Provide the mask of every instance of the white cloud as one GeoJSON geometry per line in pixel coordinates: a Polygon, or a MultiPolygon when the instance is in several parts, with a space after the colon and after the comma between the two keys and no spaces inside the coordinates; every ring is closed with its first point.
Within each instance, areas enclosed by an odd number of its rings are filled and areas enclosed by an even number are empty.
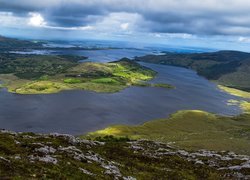
{"type": "Polygon", "coordinates": [[[153,35],[156,37],[159,38],[163,37],[162,36],[162,35],[158,33],[157,33],[153,35]]]}
{"type": "Polygon", "coordinates": [[[238,38],[238,42],[249,43],[250,43],[250,38],[248,37],[242,37],[242,36],[238,38]]]}
{"type": "Polygon", "coordinates": [[[120,13],[111,13],[103,17],[103,19],[99,21],[95,22],[94,21],[91,25],[96,28],[94,29],[98,32],[105,32],[117,34],[119,33],[124,34],[131,34],[135,31],[137,31],[139,27],[137,26],[142,17],[138,14],[134,13],[126,13],[122,12],[120,13]]]}
{"type": "Polygon", "coordinates": [[[92,26],[88,26],[90,25],[87,26],[75,27],[66,27],[52,26],[46,26],[46,25],[42,27],[49,29],[62,30],[80,30],[85,31],[92,30],[96,29],[92,26]]]}
{"type": "Polygon", "coordinates": [[[29,20],[28,24],[32,26],[41,27],[45,26],[47,24],[41,14],[37,13],[30,13],[29,14],[31,17],[30,16],[29,20]]]}
{"type": "Polygon", "coordinates": [[[0,21],[1,27],[25,27],[27,23],[26,19],[21,17],[15,16],[14,16],[12,12],[0,12],[0,21]]]}
{"type": "Polygon", "coordinates": [[[122,30],[128,30],[129,26],[129,23],[122,23],[120,26],[122,30]]]}
{"type": "Polygon", "coordinates": [[[93,30],[95,28],[92,26],[88,26],[90,25],[85,26],[69,27],[52,26],[47,25],[47,23],[44,18],[43,18],[41,14],[37,13],[33,13],[33,12],[28,14],[31,16],[28,21],[28,25],[36,27],[40,27],[48,29],[63,30],[81,30],[85,31],[89,30],[93,30]]]}

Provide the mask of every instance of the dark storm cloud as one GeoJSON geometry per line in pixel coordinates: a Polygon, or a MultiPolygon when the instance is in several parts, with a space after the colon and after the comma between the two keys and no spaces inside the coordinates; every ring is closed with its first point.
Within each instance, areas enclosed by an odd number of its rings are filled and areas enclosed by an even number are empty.
{"type": "Polygon", "coordinates": [[[57,6],[53,7],[49,7],[46,9],[42,11],[47,21],[58,26],[68,27],[75,26],[82,26],[91,23],[95,22],[102,18],[102,16],[106,15],[108,12],[105,8],[103,8],[97,4],[92,3],[88,4],[77,2],[73,3],[69,1],[67,2],[58,4],[57,6]]]}
{"type": "Polygon", "coordinates": [[[13,1],[5,0],[0,0],[0,11],[6,11],[11,12],[20,16],[26,15],[27,16],[29,12],[39,12],[45,17],[46,21],[53,25],[58,26],[66,27],[77,26],[82,26],[85,24],[96,21],[98,20],[97,16],[102,17],[99,15],[105,15],[108,11],[97,3],[91,3],[91,1],[84,3],[84,1],[73,1],[51,0],[36,1],[28,0],[11,0],[13,1]]]}
{"type": "Polygon", "coordinates": [[[101,21],[111,13],[133,13],[141,16],[140,21],[136,22],[138,28],[137,30],[150,32],[171,33],[185,33],[194,34],[217,35],[225,34],[232,35],[250,35],[250,2],[247,0],[240,0],[236,1],[232,0],[222,0],[218,1],[214,0],[205,0],[201,1],[197,0],[44,0],[40,1],[30,0],[0,0],[0,11],[11,12],[19,16],[28,16],[29,12],[39,12],[50,26],[71,27],[83,26],[96,23],[101,21]]]}

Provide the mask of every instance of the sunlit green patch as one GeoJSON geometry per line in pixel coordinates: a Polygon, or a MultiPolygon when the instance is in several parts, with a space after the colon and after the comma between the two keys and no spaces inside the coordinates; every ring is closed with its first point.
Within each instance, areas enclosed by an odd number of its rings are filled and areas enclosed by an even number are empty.
{"type": "Polygon", "coordinates": [[[250,113],[250,102],[242,100],[237,100],[231,99],[230,101],[229,99],[227,105],[231,105],[240,107],[243,111],[245,113],[250,113]]]}
{"type": "Polygon", "coordinates": [[[37,94],[44,93],[42,94],[55,93],[63,90],[67,90],[71,88],[67,86],[66,86],[62,83],[55,82],[49,81],[36,81],[38,82],[34,82],[28,83],[19,88],[15,89],[15,92],[21,94],[37,94]]]}
{"type": "Polygon", "coordinates": [[[73,78],[66,78],[68,79],[64,79],[64,83],[74,84],[83,82],[79,79],[73,78]]]}
{"type": "Polygon", "coordinates": [[[240,107],[242,108],[244,112],[250,114],[250,102],[245,101],[241,101],[240,107]]]}
{"type": "Polygon", "coordinates": [[[105,83],[110,84],[119,84],[121,83],[113,78],[98,78],[100,79],[95,79],[91,80],[91,82],[96,83],[102,83],[107,84],[105,83]]]}
{"type": "Polygon", "coordinates": [[[250,98],[250,93],[245,91],[240,90],[233,88],[225,87],[227,86],[218,85],[219,88],[224,91],[232,95],[245,98],[250,98]]]}

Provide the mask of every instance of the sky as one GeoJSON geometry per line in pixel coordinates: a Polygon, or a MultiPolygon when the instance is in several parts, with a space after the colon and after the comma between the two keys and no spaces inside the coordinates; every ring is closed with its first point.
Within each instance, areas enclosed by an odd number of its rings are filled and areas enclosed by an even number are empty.
{"type": "Polygon", "coordinates": [[[250,0],[140,0],[43,0],[39,1],[33,0],[0,0],[0,35],[33,39],[85,40],[86,39],[109,40],[117,40],[146,43],[171,45],[176,46],[183,46],[200,47],[220,49],[233,49],[237,50],[250,51],[250,0]]]}

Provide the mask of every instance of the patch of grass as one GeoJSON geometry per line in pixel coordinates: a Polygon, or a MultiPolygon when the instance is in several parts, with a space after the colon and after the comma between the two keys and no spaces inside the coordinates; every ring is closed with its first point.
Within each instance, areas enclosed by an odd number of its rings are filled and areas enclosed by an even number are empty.
{"type": "Polygon", "coordinates": [[[83,82],[79,79],[73,78],[66,78],[68,79],[64,79],[64,83],[74,84],[83,82]]]}
{"type": "Polygon", "coordinates": [[[103,83],[86,82],[84,83],[78,84],[73,87],[73,89],[79,89],[91,91],[97,92],[102,93],[100,92],[107,93],[113,93],[118,92],[126,88],[128,86],[119,84],[103,83]]]}
{"type": "Polygon", "coordinates": [[[91,82],[96,83],[102,83],[107,84],[105,83],[110,84],[119,84],[121,83],[113,78],[98,78],[100,79],[95,79],[91,80],[91,82]]]}
{"type": "Polygon", "coordinates": [[[34,82],[28,83],[19,88],[15,89],[15,93],[22,94],[44,94],[55,93],[64,90],[68,90],[71,88],[69,87],[64,85],[64,84],[56,82],[48,81],[36,81],[38,82],[34,82]]]}
{"type": "Polygon", "coordinates": [[[78,65],[69,69],[68,70],[66,74],[84,77],[89,78],[104,77],[108,77],[112,76],[112,70],[107,64],[103,63],[87,62],[83,62],[85,63],[81,63],[78,65]]]}
{"type": "Polygon", "coordinates": [[[196,111],[180,111],[170,116],[169,118],[151,121],[139,126],[126,126],[122,125],[112,126],[105,129],[90,133],[83,137],[93,138],[97,137],[102,136],[112,135],[118,137],[127,137],[131,139],[146,139],[159,141],[164,142],[171,142],[174,144],[183,148],[194,150],[200,149],[221,150],[235,151],[236,152],[246,154],[250,154],[250,142],[249,138],[243,132],[241,138],[238,138],[237,132],[247,130],[250,128],[250,116],[247,114],[235,117],[227,117],[219,116],[205,112],[201,111],[196,111]]]}
{"type": "Polygon", "coordinates": [[[244,112],[250,114],[250,102],[245,101],[241,101],[240,106],[243,110],[244,112]]]}

